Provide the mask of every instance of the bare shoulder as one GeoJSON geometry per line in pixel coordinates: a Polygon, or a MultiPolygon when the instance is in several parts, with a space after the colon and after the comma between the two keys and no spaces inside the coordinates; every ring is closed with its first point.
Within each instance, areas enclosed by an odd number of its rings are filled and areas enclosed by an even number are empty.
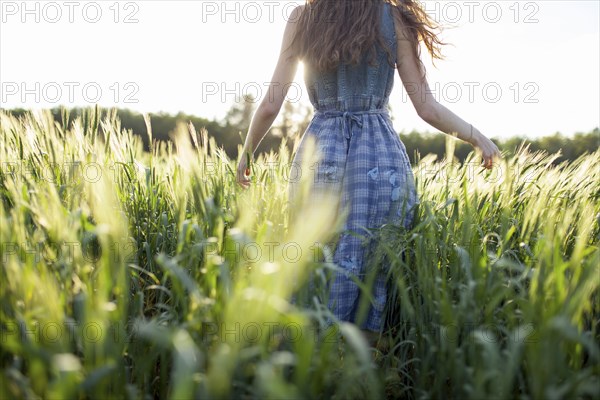
{"type": "Polygon", "coordinates": [[[402,41],[410,41],[410,37],[409,37],[405,28],[405,24],[399,7],[390,4],[391,12],[392,13],[397,40],[402,41]]]}
{"type": "Polygon", "coordinates": [[[298,23],[300,20],[301,16],[305,9],[305,4],[299,5],[294,8],[287,18],[287,22],[286,35],[289,36],[288,40],[291,41],[295,34],[298,28],[298,23]]]}
{"type": "Polygon", "coordinates": [[[282,47],[281,54],[286,53],[289,57],[297,59],[295,52],[296,50],[293,45],[296,35],[298,28],[297,24],[299,21],[303,11],[304,11],[305,5],[297,5],[292,11],[287,18],[287,22],[284,34],[282,47]]]}
{"type": "Polygon", "coordinates": [[[290,14],[288,18],[288,22],[292,23],[296,23],[298,22],[300,17],[304,11],[306,7],[306,4],[302,4],[295,7],[290,14]]]}

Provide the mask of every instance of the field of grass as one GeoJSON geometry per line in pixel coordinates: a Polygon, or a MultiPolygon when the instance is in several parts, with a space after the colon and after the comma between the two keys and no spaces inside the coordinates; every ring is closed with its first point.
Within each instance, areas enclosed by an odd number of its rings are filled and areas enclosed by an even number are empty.
{"type": "Polygon", "coordinates": [[[452,163],[452,141],[448,142],[447,160],[423,157],[414,168],[421,200],[414,228],[408,232],[389,225],[374,233],[381,240],[371,261],[388,266],[391,294],[385,333],[393,343],[389,352],[373,353],[353,324],[341,323],[328,327],[325,283],[336,266],[331,261],[330,241],[340,224],[330,202],[300,205],[295,224],[288,217],[287,191],[292,155],[286,150],[256,159],[253,186],[245,192],[234,183],[235,162],[218,150],[208,135],[180,125],[171,145],[157,142],[151,153],[143,153],[140,137],[121,130],[114,113],[93,110],[74,121],[66,114],[57,122],[47,113],[30,114],[19,120],[0,111],[0,253],[0,398],[166,398],[177,399],[200,398],[322,398],[591,399],[600,397],[600,152],[597,148],[570,164],[552,165],[553,155],[521,151],[489,172],[482,171],[474,154],[463,164],[452,163]]]}

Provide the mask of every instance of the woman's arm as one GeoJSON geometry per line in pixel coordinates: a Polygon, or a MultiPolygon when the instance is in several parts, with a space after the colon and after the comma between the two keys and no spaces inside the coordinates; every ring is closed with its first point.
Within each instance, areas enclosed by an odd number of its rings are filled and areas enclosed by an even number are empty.
{"type": "Polygon", "coordinates": [[[258,107],[252,119],[248,133],[245,142],[242,156],[237,169],[237,180],[240,185],[244,187],[248,186],[250,181],[246,174],[246,170],[248,167],[248,160],[253,157],[254,152],[272,125],[280,110],[284,101],[290,86],[295,76],[299,62],[298,58],[291,53],[290,45],[295,35],[296,24],[304,6],[299,6],[292,11],[285,29],[280,54],[267,94],[258,107]]]}
{"type": "Polygon", "coordinates": [[[469,143],[481,152],[484,162],[484,166],[490,169],[494,158],[500,157],[500,153],[496,145],[473,126],[462,119],[444,106],[437,102],[433,96],[422,70],[421,65],[414,53],[413,44],[405,34],[399,23],[394,19],[398,42],[397,50],[398,70],[399,75],[415,109],[420,117],[426,122],[437,129],[445,133],[458,138],[469,143]]]}

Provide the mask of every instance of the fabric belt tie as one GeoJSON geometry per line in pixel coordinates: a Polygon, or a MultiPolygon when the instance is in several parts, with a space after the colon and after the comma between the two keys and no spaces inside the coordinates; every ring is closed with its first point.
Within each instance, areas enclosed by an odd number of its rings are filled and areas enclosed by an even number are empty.
{"type": "Polygon", "coordinates": [[[346,139],[350,140],[352,133],[352,123],[354,122],[358,127],[362,128],[363,124],[363,120],[362,116],[366,114],[381,114],[385,115],[388,114],[387,109],[375,109],[373,110],[349,111],[340,111],[336,110],[328,111],[317,111],[315,116],[322,116],[328,118],[342,118],[342,125],[343,133],[346,139]]]}

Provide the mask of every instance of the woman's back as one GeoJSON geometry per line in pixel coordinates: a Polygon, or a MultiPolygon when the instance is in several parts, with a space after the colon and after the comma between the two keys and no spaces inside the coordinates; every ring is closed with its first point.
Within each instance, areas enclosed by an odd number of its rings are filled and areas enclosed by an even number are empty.
{"type": "MultiPolygon", "coordinates": [[[[366,52],[357,65],[342,63],[330,72],[319,72],[307,63],[305,79],[310,99],[315,109],[315,114],[303,137],[293,161],[296,167],[302,166],[306,139],[313,138],[320,157],[319,164],[311,166],[311,171],[301,171],[304,176],[314,173],[310,201],[316,202],[322,193],[339,195],[340,211],[348,214],[336,245],[333,260],[342,270],[331,283],[329,307],[338,320],[355,322],[370,331],[378,331],[382,328],[384,307],[386,302],[386,274],[384,265],[368,265],[371,253],[378,241],[367,241],[383,224],[395,224],[407,228],[411,226],[418,199],[411,167],[405,148],[394,129],[387,109],[388,99],[392,89],[395,69],[396,37],[390,5],[382,1],[379,5],[380,33],[384,47],[377,42],[374,63],[366,52]],[[360,300],[360,291],[353,279],[364,280],[367,273],[373,273],[375,277],[371,295],[373,300],[365,320],[357,321],[356,316],[360,300]]],[[[290,182],[290,208],[293,212],[299,182],[290,182]]]]}
{"type": "Polygon", "coordinates": [[[305,81],[315,114],[304,134],[292,162],[296,176],[310,177],[310,199],[301,198],[297,179],[291,179],[289,185],[290,223],[319,223],[319,221],[296,221],[293,215],[298,199],[317,205],[321,192],[339,197],[340,211],[346,218],[335,247],[333,260],[338,269],[329,288],[329,308],[338,320],[354,322],[366,330],[378,332],[382,329],[384,308],[386,301],[386,264],[369,262],[378,238],[377,232],[384,224],[410,228],[419,202],[412,170],[405,147],[393,127],[387,107],[396,68],[404,84],[414,86],[409,95],[418,115],[437,129],[471,143],[482,151],[487,169],[492,167],[492,158],[499,156],[498,148],[476,129],[436,101],[431,94],[420,58],[420,44],[424,44],[433,58],[440,58],[439,46],[443,44],[435,32],[436,26],[417,0],[371,0],[349,1],[309,0],[307,5],[296,8],[287,24],[281,52],[269,91],[276,94],[263,100],[254,116],[243,150],[247,157],[240,160],[237,171],[239,184],[249,186],[248,160],[280,110],[301,59],[305,64],[305,81]],[[307,150],[312,148],[305,144],[309,138],[314,140],[319,158],[318,164],[308,165],[304,163],[307,150]],[[363,297],[355,280],[364,280],[367,274],[374,277],[369,295],[363,297]],[[364,319],[358,320],[359,302],[368,301],[369,310],[364,319]]]}
{"type": "Polygon", "coordinates": [[[377,43],[375,65],[370,65],[368,54],[364,54],[363,58],[358,65],[351,65],[347,63],[341,63],[335,70],[327,72],[319,72],[307,62],[305,68],[305,82],[310,100],[315,110],[322,111],[334,110],[349,111],[383,109],[387,107],[389,96],[392,90],[394,77],[396,56],[396,36],[390,4],[382,1],[380,5],[379,22],[381,39],[388,48],[389,53],[377,43]]]}

